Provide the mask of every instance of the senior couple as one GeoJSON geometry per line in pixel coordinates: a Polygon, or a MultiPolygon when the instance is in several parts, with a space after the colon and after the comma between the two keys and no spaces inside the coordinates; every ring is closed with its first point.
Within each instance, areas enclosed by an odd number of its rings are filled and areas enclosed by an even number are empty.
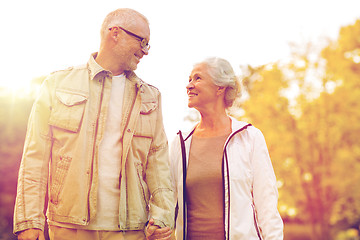
{"type": "Polygon", "coordinates": [[[226,111],[233,103],[240,90],[238,80],[229,62],[220,58],[209,58],[193,66],[186,89],[188,94],[188,106],[200,112],[201,120],[188,132],[179,132],[169,148],[163,126],[160,94],[157,88],[148,84],[135,75],[134,71],[143,56],[149,53],[150,30],[148,20],[141,14],[131,9],[117,9],[106,16],[101,28],[101,42],[99,51],[93,54],[85,65],[51,73],[45,81],[31,111],[19,173],[14,216],[14,233],[21,239],[45,239],[44,229],[46,214],[50,239],[92,240],[99,239],[230,239],[234,240],[271,239],[283,239],[283,224],[277,209],[278,196],[275,176],[264,138],[260,130],[249,124],[230,117],[226,111]]]}

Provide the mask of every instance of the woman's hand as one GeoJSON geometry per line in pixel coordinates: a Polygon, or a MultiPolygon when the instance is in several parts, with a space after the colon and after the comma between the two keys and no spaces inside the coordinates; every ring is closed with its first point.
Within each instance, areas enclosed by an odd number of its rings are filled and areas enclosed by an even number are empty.
{"type": "Polygon", "coordinates": [[[145,232],[146,234],[146,239],[149,240],[157,240],[155,239],[164,240],[168,240],[171,238],[172,230],[168,227],[161,228],[155,225],[154,224],[154,220],[152,219],[150,219],[147,227],[145,232]]]}

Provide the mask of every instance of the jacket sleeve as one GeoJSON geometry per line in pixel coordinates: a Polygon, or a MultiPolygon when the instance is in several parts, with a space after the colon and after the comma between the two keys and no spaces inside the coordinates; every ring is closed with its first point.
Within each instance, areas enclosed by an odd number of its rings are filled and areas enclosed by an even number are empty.
{"type": "Polygon", "coordinates": [[[257,218],[257,223],[260,229],[260,233],[264,240],[278,240],[283,239],[283,223],[277,208],[278,200],[278,193],[276,185],[276,179],[270,158],[264,137],[260,130],[253,128],[251,129],[255,129],[255,134],[253,140],[252,158],[253,172],[253,197],[257,218]]]}
{"type": "Polygon", "coordinates": [[[167,139],[163,125],[161,102],[161,96],[159,92],[158,99],[157,118],[154,135],[152,141],[148,158],[146,173],[147,182],[151,195],[149,206],[150,208],[150,218],[154,219],[154,224],[163,227],[167,226],[173,229],[174,225],[174,192],[171,183],[169,161],[169,151],[167,139]]]}
{"type": "Polygon", "coordinates": [[[40,90],[40,94],[34,103],[30,114],[21,162],[19,172],[18,179],[17,192],[14,213],[14,223],[13,230],[15,234],[26,229],[35,228],[44,230],[45,220],[44,212],[46,191],[48,178],[48,169],[51,145],[51,133],[48,121],[50,113],[51,99],[49,91],[49,83],[46,79],[40,90]]]}

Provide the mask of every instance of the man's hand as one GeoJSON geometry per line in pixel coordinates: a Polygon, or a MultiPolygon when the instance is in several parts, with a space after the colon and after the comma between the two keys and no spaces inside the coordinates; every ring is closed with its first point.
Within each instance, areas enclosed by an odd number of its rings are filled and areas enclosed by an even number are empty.
{"type": "Polygon", "coordinates": [[[157,226],[154,225],[154,220],[152,219],[150,219],[147,227],[146,228],[146,239],[149,240],[154,240],[158,239],[165,240],[169,240],[171,236],[172,232],[172,231],[169,227],[161,228],[157,226]]]}
{"type": "Polygon", "coordinates": [[[18,234],[18,240],[45,240],[44,234],[42,230],[38,229],[28,229],[23,231],[18,234]]]}

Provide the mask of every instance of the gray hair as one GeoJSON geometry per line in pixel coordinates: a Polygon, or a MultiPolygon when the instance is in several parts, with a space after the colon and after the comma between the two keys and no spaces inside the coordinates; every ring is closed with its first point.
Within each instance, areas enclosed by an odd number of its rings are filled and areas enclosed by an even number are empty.
{"type": "Polygon", "coordinates": [[[109,13],[105,18],[102,25],[100,33],[101,34],[101,38],[102,40],[109,28],[116,26],[121,26],[125,28],[135,24],[136,20],[136,18],[140,17],[141,18],[149,24],[148,20],[145,16],[138,12],[132,9],[126,8],[120,8],[109,13]]]}
{"type": "Polygon", "coordinates": [[[224,98],[225,106],[228,108],[232,106],[235,100],[240,93],[240,86],[238,78],[235,74],[233,69],[231,65],[227,60],[217,57],[210,57],[199,63],[194,65],[205,64],[208,68],[208,72],[214,84],[221,87],[225,87],[225,94],[224,98]]]}

